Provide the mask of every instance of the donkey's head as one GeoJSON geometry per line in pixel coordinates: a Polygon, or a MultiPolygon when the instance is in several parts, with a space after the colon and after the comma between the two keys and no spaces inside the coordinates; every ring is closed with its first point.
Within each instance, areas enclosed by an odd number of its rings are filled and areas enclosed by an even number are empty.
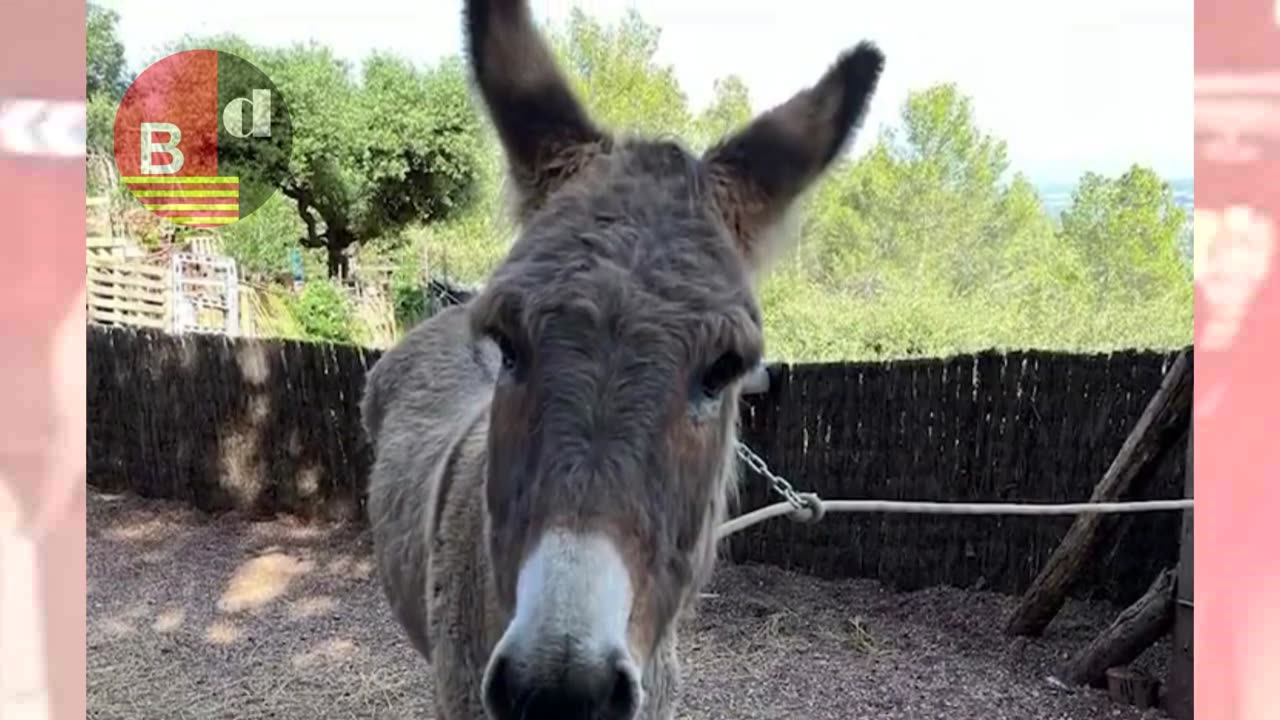
{"type": "Polygon", "coordinates": [[[697,157],[674,141],[615,137],[589,120],[558,71],[522,0],[470,0],[465,16],[474,75],[505,151],[522,229],[514,247],[470,307],[473,331],[497,343],[503,363],[490,410],[487,494],[489,541],[498,596],[510,621],[489,661],[484,680],[485,705],[495,718],[634,718],[643,700],[644,671],[682,602],[710,572],[717,523],[723,518],[732,464],[739,380],[763,355],[761,315],[753,290],[775,243],[770,232],[796,198],[824,172],[860,123],[884,63],[880,51],[865,42],[842,56],[818,82],[697,157]]]}

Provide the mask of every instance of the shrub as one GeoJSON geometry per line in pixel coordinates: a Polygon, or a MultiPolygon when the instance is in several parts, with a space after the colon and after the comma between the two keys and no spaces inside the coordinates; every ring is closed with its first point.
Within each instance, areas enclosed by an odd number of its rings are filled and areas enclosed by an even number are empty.
{"type": "Polygon", "coordinates": [[[345,290],[336,282],[327,279],[308,281],[298,295],[293,298],[292,309],[307,338],[312,340],[351,343],[355,335],[352,303],[345,290]]]}

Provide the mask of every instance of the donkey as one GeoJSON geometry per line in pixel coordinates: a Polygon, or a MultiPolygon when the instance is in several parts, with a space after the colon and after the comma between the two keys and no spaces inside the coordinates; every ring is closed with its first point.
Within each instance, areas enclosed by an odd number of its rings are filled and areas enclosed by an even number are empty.
{"type": "Polygon", "coordinates": [[[762,321],[755,288],[783,242],[778,230],[794,201],[824,173],[862,122],[884,65],[883,53],[867,40],[840,55],[817,83],[728,135],[699,157],[672,139],[619,136],[595,124],[572,94],[522,0],[468,0],[464,14],[468,62],[506,157],[520,232],[508,254],[475,297],[424,320],[374,364],[361,401],[362,422],[376,452],[367,497],[380,581],[395,619],[434,672],[436,715],[442,720],[673,719],[679,683],[676,626],[712,572],[718,528],[733,498],[737,469],[733,455],[742,380],[763,356],[762,321]]]}

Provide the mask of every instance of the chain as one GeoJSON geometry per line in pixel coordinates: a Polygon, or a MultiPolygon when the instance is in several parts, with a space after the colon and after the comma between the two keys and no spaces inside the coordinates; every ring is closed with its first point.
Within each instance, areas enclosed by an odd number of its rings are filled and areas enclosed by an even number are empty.
{"type": "Polygon", "coordinates": [[[779,493],[789,503],[797,510],[803,510],[810,507],[809,503],[795,491],[792,485],[784,478],[773,473],[763,459],[756,454],[743,442],[737,440],[736,447],[738,456],[755,472],[769,480],[775,492],[779,493]]]}

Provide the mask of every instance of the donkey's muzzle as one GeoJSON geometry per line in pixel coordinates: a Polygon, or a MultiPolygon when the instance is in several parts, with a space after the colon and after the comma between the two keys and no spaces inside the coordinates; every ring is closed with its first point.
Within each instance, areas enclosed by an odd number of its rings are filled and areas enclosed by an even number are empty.
{"type": "MultiPolygon", "coordinates": [[[[638,674],[621,648],[595,658],[562,655],[554,660],[533,664],[514,656],[499,654],[492,659],[484,689],[485,703],[494,720],[559,720],[563,718],[590,718],[602,720],[633,720],[639,708],[641,691],[638,674]]],[[[566,638],[565,648],[571,646],[566,638]]]]}
{"type": "Polygon", "coordinates": [[[596,720],[633,720],[643,702],[639,671],[627,643],[632,604],[631,583],[624,559],[611,539],[599,533],[578,533],[558,529],[545,532],[520,568],[516,585],[514,614],[492,653],[483,682],[483,700],[493,720],[555,720],[581,718],[596,720]]]}

